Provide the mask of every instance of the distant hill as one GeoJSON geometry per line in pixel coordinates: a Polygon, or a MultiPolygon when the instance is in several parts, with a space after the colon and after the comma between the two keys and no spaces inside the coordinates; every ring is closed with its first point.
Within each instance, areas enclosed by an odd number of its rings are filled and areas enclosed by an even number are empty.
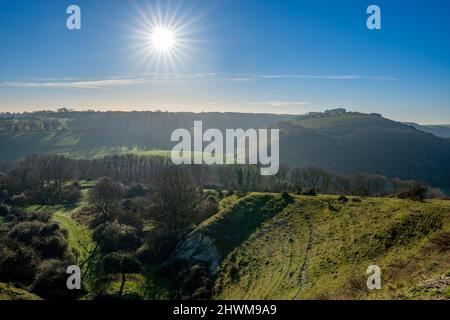
{"type": "Polygon", "coordinates": [[[260,128],[275,127],[281,129],[280,156],[281,163],[297,166],[318,166],[343,174],[365,172],[384,175],[391,178],[418,179],[437,187],[450,188],[450,139],[446,139],[418,130],[411,126],[384,118],[378,114],[365,114],[345,111],[345,109],[336,109],[320,113],[313,113],[303,116],[264,114],[218,113],[119,112],[44,112],[15,115],[0,115],[0,162],[14,161],[31,153],[60,153],[75,157],[97,157],[112,153],[166,154],[174,145],[170,140],[171,133],[178,128],[192,129],[194,120],[203,120],[204,129],[217,128],[223,130],[227,128],[260,128]]]}
{"type": "Polygon", "coordinates": [[[129,149],[152,150],[171,150],[174,144],[170,141],[171,133],[178,128],[192,128],[195,120],[203,121],[204,128],[217,128],[223,130],[227,128],[255,128],[266,127],[276,121],[291,119],[296,117],[287,115],[224,113],[197,113],[137,112],[41,112],[28,114],[0,116],[0,150],[8,150],[0,153],[0,161],[13,161],[32,153],[61,153],[79,157],[92,157],[117,152],[129,149]]]}
{"type": "Polygon", "coordinates": [[[224,199],[221,204],[222,210],[199,226],[178,248],[177,256],[207,263],[217,276],[214,288],[214,298],[221,299],[418,299],[450,299],[450,251],[446,250],[450,237],[450,201],[435,200],[419,203],[397,199],[376,198],[358,199],[350,198],[348,202],[342,202],[332,196],[307,197],[295,196],[291,203],[274,194],[254,193],[239,199],[235,196],[224,199]],[[366,286],[366,268],[375,264],[382,269],[382,290],[369,291],[366,286]]]}
{"type": "Polygon", "coordinates": [[[450,140],[437,137],[431,134],[420,131],[410,126],[384,118],[378,115],[371,115],[356,113],[347,113],[340,115],[323,117],[300,117],[294,121],[281,122],[275,125],[281,129],[280,158],[284,163],[303,166],[319,166],[340,173],[351,173],[366,172],[378,174],[393,178],[397,177],[403,179],[417,179],[437,186],[446,187],[450,186],[450,140]]]}
{"type": "Polygon", "coordinates": [[[450,125],[421,125],[414,123],[404,123],[410,125],[419,130],[424,132],[431,133],[439,137],[446,138],[450,138],[450,125]]]}

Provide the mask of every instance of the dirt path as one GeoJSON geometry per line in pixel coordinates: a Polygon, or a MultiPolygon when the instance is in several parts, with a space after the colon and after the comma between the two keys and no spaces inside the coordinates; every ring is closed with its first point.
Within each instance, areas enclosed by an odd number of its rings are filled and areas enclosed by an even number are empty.
{"type": "Polygon", "coordinates": [[[308,237],[308,241],[306,249],[304,261],[302,266],[301,267],[300,271],[301,281],[301,287],[303,291],[306,287],[307,281],[308,268],[311,258],[311,252],[313,244],[314,237],[312,224],[310,214],[306,214],[305,217],[307,223],[309,236],[308,237]]]}

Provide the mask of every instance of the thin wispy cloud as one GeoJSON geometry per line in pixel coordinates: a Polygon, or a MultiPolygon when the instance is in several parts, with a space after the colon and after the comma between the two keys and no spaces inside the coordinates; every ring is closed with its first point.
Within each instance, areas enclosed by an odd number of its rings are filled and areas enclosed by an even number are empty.
{"type": "Polygon", "coordinates": [[[392,81],[397,80],[395,77],[387,76],[379,76],[357,75],[302,75],[296,74],[298,75],[260,75],[260,78],[265,79],[306,79],[329,80],[361,80],[365,79],[370,80],[388,80],[392,81]]]}
{"type": "Polygon", "coordinates": [[[90,89],[109,88],[118,86],[133,85],[145,83],[150,82],[146,79],[104,79],[102,80],[76,81],[60,81],[40,82],[42,81],[34,82],[5,82],[4,86],[12,87],[31,88],[60,88],[67,89],[65,88],[84,89],[90,89]]]}
{"type": "Polygon", "coordinates": [[[48,79],[31,79],[28,81],[5,81],[0,85],[6,87],[35,88],[86,89],[91,89],[110,88],[120,86],[127,86],[152,83],[166,83],[170,80],[214,80],[244,82],[249,81],[261,81],[289,79],[294,80],[298,79],[325,80],[380,80],[393,81],[397,79],[389,76],[346,75],[313,75],[291,74],[258,74],[228,73],[194,73],[190,74],[176,73],[143,73],[130,75],[121,73],[116,76],[99,79],[94,79],[84,80],[76,78],[48,79]]]}
{"type": "Polygon", "coordinates": [[[258,102],[252,102],[248,104],[258,106],[262,105],[274,107],[279,107],[298,106],[305,106],[310,105],[310,102],[304,101],[284,101],[272,100],[274,101],[258,102]]]}

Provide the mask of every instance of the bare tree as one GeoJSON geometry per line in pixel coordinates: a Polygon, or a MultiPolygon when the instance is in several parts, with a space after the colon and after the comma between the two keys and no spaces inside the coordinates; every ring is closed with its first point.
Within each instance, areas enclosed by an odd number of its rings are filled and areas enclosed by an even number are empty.
{"type": "Polygon", "coordinates": [[[112,214],[114,209],[117,208],[120,199],[122,195],[122,188],[118,183],[107,177],[102,177],[97,183],[92,190],[90,194],[90,203],[95,207],[96,211],[102,215],[103,222],[107,222],[110,218],[112,214]]]}
{"type": "Polygon", "coordinates": [[[162,170],[160,174],[155,180],[153,186],[153,204],[152,211],[156,221],[160,224],[160,229],[177,243],[184,236],[187,229],[193,223],[197,211],[198,199],[198,193],[197,188],[189,171],[185,167],[179,166],[171,166],[162,170]]]}

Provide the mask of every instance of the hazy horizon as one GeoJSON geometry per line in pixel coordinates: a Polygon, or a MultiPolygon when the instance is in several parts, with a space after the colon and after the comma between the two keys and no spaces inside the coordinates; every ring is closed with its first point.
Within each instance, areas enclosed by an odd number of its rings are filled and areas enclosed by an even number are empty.
{"type": "MultiPolygon", "coordinates": [[[[235,110],[232,108],[228,110],[219,110],[195,111],[186,109],[174,110],[161,109],[157,108],[149,109],[132,109],[134,108],[125,109],[121,107],[100,109],[92,108],[73,108],[69,106],[60,106],[62,107],[49,108],[16,110],[12,111],[4,111],[0,110],[0,114],[20,114],[44,112],[56,112],[60,109],[65,108],[72,112],[92,112],[90,111],[99,112],[156,112],[179,113],[194,113],[198,114],[203,113],[226,113],[259,114],[288,115],[299,116],[306,115],[310,112],[326,112],[324,111],[340,108],[344,108],[348,112],[353,112],[366,114],[375,113],[377,112],[363,112],[356,110],[352,110],[337,106],[337,107],[310,110],[305,112],[300,113],[278,112],[249,111],[235,110]]],[[[405,123],[415,123],[421,125],[450,125],[450,123],[439,122],[435,123],[424,123],[399,119],[390,118],[382,114],[383,117],[394,121],[405,123]]]]}

